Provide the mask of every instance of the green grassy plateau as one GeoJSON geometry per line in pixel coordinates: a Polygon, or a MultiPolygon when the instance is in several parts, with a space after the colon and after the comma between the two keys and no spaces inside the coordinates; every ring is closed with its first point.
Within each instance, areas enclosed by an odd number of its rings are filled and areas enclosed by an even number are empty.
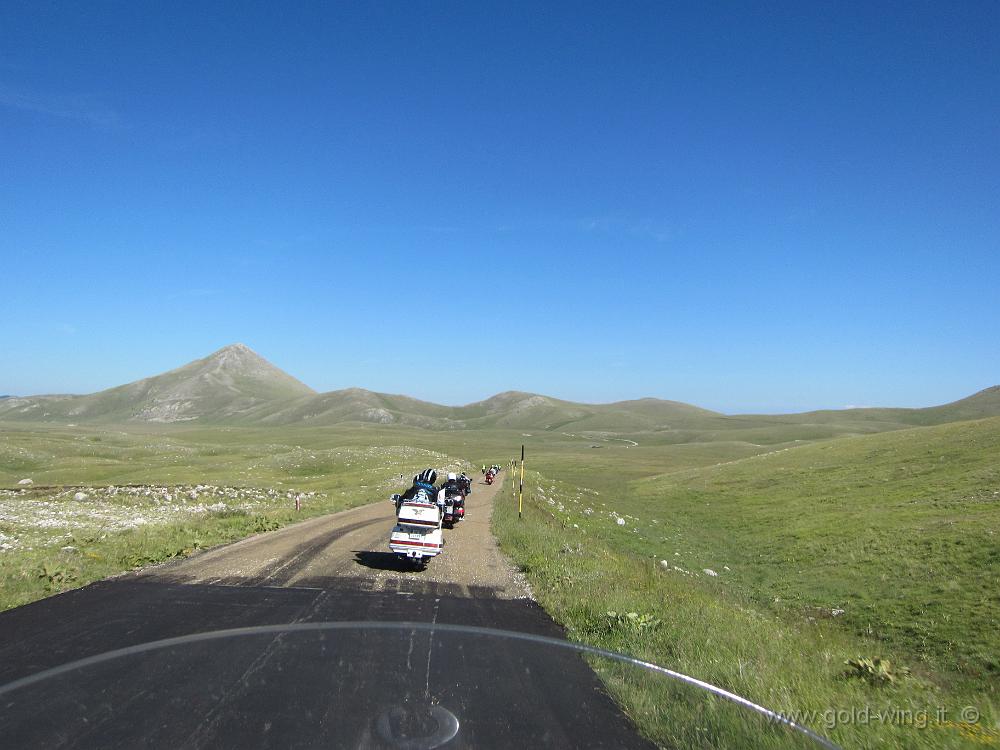
{"type": "MultiPolygon", "coordinates": [[[[790,715],[850,748],[1000,746],[997,705],[1000,680],[1000,418],[907,428],[900,415],[844,413],[839,421],[822,415],[740,418],[671,409],[678,423],[668,429],[614,431],[605,420],[599,430],[550,425],[429,430],[395,424],[249,426],[182,423],[82,426],[0,421],[0,552],[0,606],[9,607],[99,578],[322,513],[383,499],[419,468],[504,463],[528,445],[527,495],[521,520],[508,483],[495,509],[494,528],[505,552],[524,570],[537,598],[574,639],[634,654],[714,683],[790,715]],[[979,711],[977,723],[963,718],[963,707],[979,711]],[[302,497],[303,512],[293,511],[294,497],[302,497]]],[[[748,721],[728,705],[628,677],[610,665],[596,665],[611,689],[644,731],[664,745],[683,747],[779,745],[780,736],[748,721]]],[[[578,421],[622,419],[620,406],[604,414],[583,414],[578,421]]],[[[492,420],[488,406],[467,419],[492,420]]]]}

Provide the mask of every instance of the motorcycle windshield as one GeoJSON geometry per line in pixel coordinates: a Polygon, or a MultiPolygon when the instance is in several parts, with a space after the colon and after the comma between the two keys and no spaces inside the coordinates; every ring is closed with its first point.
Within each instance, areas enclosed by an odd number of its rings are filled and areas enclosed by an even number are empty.
{"type": "Polygon", "coordinates": [[[826,739],[723,690],[638,660],[563,641],[520,633],[419,623],[341,622],[268,626],[186,636],[122,649],[26,676],[0,686],[0,733],[5,746],[22,748],[211,747],[266,748],[405,748],[612,747],[616,748],[691,747],[836,747],[826,739]],[[615,698],[604,691],[598,672],[615,698]]]}

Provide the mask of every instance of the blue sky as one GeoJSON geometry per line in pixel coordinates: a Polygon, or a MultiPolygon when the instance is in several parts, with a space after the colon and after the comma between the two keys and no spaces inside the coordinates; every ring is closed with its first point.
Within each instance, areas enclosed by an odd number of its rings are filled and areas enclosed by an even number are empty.
{"type": "Polygon", "coordinates": [[[516,388],[587,402],[657,395],[727,411],[778,411],[853,405],[928,405],[953,400],[1000,381],[1000,49],[1000,5],[994,2],[930,3],[376,3],[40,3],[10,1],[0,5],[0,371],[0,393],[88,392],[158,373],[240,340],[318,390],[357,386],[457,404],[516,388]]]}

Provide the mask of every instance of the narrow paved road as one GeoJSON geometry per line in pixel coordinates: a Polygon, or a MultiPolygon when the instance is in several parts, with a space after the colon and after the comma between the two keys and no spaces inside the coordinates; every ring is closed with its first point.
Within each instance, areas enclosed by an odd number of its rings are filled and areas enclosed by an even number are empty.
{"type": "MultiPolygon", "coordinates": [[[[167,747],[172,748],[317,747],[399,748],[544,747],[648,747],[604,692],[592,671],[577,654],[529,642],[411,629],[274,632],[180,645],[100,663],[0,696],[0,736],[9,747],[167,747]]],[[[446,534],[445,552],[422,571],[411,571],[388,552],[387,541],[395,512],[387,501],[316,519],[202,553],[189,559],[114,578],[0,614],[0,685],[73,660],[152,641],[230,628],[345,621],[412,622],[488,627],[560,638],[562,632],[531,599],[523,579],[502,556],[488,527],[496,489],[479,482],[468,502],[468,518],[446,534]]]]}

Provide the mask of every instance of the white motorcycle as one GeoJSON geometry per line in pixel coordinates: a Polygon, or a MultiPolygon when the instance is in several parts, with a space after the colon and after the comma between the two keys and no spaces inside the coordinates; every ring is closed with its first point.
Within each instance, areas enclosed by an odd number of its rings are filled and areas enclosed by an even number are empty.
{"type": "Polygon", "coordinates": [[[442,510],[430,493],[420,489],[411,500],[402,501],[399,494],[392,495],[391,500],[397,508],[396,524],[390,534],[389,547],[393,553],[422,567],[426,565],[427,561],[443,551],[442,510]]]}

